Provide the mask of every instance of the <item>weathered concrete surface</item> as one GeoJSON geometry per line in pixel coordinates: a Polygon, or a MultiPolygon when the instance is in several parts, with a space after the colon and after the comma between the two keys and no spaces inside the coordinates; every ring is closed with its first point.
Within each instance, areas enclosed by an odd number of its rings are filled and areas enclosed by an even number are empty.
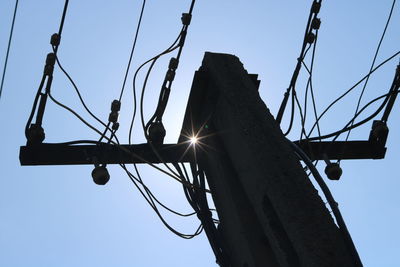
{"type": "MultiPolygon", "coordinates": [[[[215,146],[204,153],[202,163],[205,167],[223,228],[223,235],[234,258],[242,258],[236,255],[241,249],[248,259],[247,266],[305,266],[309,267],[340,266],[353,266],[352,262],[339,231],[328,211],[285,139],[279,127],[258,94],[256,87],[237,57],[224,54],[206,53],[200,70],[204,75],[201,81],[202,98],[200,107],[192,114],[195,125],[204,124],[200,121],[208,118],[209,129],[218,134],[209,145],[215,146]],[[263,248],[269,256],[262,258],[258,252],[251,256],[252,250],[260,248],[258,240],[266,240],[263,248]],[[269,259],[270,264],[266,265],[261,262],[269,259]],[[221,154],[218,150],[222,150],[226,155],[221,154]]],[[[245,266],[243,262],[238,262],[233,266],[245,266]]]]}

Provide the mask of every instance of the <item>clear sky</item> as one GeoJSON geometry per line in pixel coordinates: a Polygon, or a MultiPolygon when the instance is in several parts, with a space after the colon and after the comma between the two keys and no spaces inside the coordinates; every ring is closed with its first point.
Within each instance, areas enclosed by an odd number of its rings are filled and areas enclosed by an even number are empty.
{"type": "MultiPolygon", "coordinates": [[[[90,175],[93,166],[61,166],[21,167],[18,160],[19,146],[25,144],[24,128],[42,73],[46,54],[50,52],[49,37],[58,29],[64,1],[37,0],[20,2],[3,94],[0,100],[0,118],[2,146],[0,150],[0,266],[215,266],[215,258],[204,235],[188,241],[178,238],[165,228],[120,168],[110,166],[111,181],[105,186],[95,186],[90,175]]],[[[197,0],[185,46],[164,119],[167,131],[166,143],[177,141],[194,72],[200,65],[205,51],[236,54],[250,73],[258,73],[261,80],[260,94],[272,113],[276,114],[295,65],[300,50],[311,1],[231,0],[197,0]]],[[[75,81],[92,111],[103,119],[107,119],[111,101],[118,98],[142,1],[72,1],[69,6],[58,56],[61,62],[75,81]]],[[[399,266],[398,253],[400,249],[399,181],[400,148],[399,103],[396,104],[389,119],[389,134],[386,159],[342,161],[343,175],[339,182],[327,181],[340,208],[365,266],[399,266]]],[[[322,21],[315,58],[314,83],[317,107],[320,111],[368,72],[374,53],[388,16],[392,0],[370,1],[323,1],[320,17],[322,21]]],[[[180,17],[182,12],[187,12],[190,2],[181,0],[163,1],[148,0],[146,6],[132,69],[167,48],[176,37],[181,27],[180,17]]],[[[46,142],[60,142],[81,139],[95,139],[99,137],[70,114],[49,101],[44,118],[46,142]]],[[[147,166],[140,166],[143,178],[155,195],[170,206],[181,211],[191,211],[177,182],[147,166]]],[[[342,127],[353,117],[360,88],[343,100],[321,121],[322,133],[329,133],[342,127]]],[[[366,103],[389,89],[399,57],[385,65],[370,78],[362,103],[366,103]]],[[[72,87],[60,70],[56,68],[52,92],[56,98],[72,107],[90,121],[100,128],[83,109],[72,87]]],[[[396,6],[376,63],[379,63],[400,49],[400,7],[396,6]]],[[[145,99],[145,115],[149,116],[154,109],[170,56],[166,56],[156,66],[150,78],[145,99]]],[[[0,63],[4,58],[15,0],[1,0],[0,5],[0,63]]],[[[127,143],[127,134],[133,107],[132,96],[132,74],[122,102],[119,137],[122,142],[127,143]]],[[[168,221],[181,231],[189,233],[194,231],[199,223],[196,218],[178,218],[165,214],[168,221]]],[[[372,122],[352,132],[350,139],[367,140],[372,122]]],[[[298,95],[303,96],[307,75],[303,68],[297,85],[298,95]]],[[[138,124],[133,135],[135,144],[145,142],[142,132],[138,124]]],[[[294,132],[290,137],[294,141],[299,138],[300,122],[296,117],[294,132]]],[[[371,114],[377,106],[373,106],[365,114],[371,114]]],[[[286,129],[288,121],[285,117],[283,124],[286,129]]]]}

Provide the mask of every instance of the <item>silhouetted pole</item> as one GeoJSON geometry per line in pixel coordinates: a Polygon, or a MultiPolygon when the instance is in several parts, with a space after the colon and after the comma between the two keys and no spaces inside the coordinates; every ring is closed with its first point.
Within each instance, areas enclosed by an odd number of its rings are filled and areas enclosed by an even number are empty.
{"type": "Polygon", "coordinates": [[[198,134],[203,144],[198,144],[199,163],[205,171],[220,220],[220,234],[233,266],[305,266],[309,267],[340,266],[354,266],[339,231],[327,209],[310,181],[274,119],[258,94],[256,79],[248,74],[237,57],[225,54],[206,53],[201,67],[194,78],[180,141],[193,130],[198,134]]]}

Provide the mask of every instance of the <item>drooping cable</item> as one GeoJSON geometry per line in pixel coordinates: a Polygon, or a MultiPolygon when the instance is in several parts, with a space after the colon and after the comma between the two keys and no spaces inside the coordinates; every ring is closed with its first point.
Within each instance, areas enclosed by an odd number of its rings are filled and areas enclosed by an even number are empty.
{"type": "Polygon", "coordinates": [[[171,226],[170,226],[161,214],[159,210],[157,208],[152,198],[147,198],[145,193],[143,191],[138,185],[134,178],[133,179],[134,176],[128,170],[125,165],[121,164],[121,166],[126,172],[132,182],[141,194],[146,201],[156,214],[159,218],[166,228],[176,235],[182,238],[186,239],[190,239],[198,235],[202,232],[202,225],[200,224],[194,234],[184,234],[176,230],[171,226]]]}
{"type": "Polygon", "coordinates": [[[14,10],[13,15],[10,32],[8,42],[5,59],[2,75],[0,87],[0,99],[1,99],[3,88],[5,77],[6,72],[8,64],[9,53],[10,51],[12,38],[14,30],[15,21],[18,7],[18,0],[16,0],[14,10]]]}
{"type": "MultiPolygon", "coordinates": [[[[295,105],[295,87],[298,76],[299,75],[303,59],[304,59],[306,50],[308,44],[312,44],[314,42],[315,36],[313,32],[312,32],[316,25],[319,28],[320,21],[317,16],[320,10],[322,0],[318,1],[314,0],[310,10],[302,46],[301,50],[300,55],[297,60],[296,66],[291,79],[288,87],[285,93],[277,115],[275,120],[280,124],[282,120],[285,109],[290,95],[292,94],[292,105],[295,105]]],[[[289,134],[293,123],[294,117],[294,107],[292,106],[292,109],[290,121],[288,129],[285,133],[285,135],[289,134]]]]}
{"type": "MultiPolygon", "coordinates": [[[[179,40],[182,30],[181,30],[178,36],[172,44],[172,45],[162,52],[154,57],[148,60],[138,67],[136,71],[135,72],[132,84],[133,84],[133,101],[134,107],[133,114],[131,120],[128,136],[129,144],[131,144],[131,141],[134,123],[136,115],[137,105],[136,86],[136,82],[137,76],[140,70],[148,63],[158,59],[160,57],[175,50],[177,48],[176,44],[179,40]]],[[[141,114],[143,114],[143,104],[144,92],[142,89],[142,94],[140,103],[141,114]]],[[[141,115],[142,119],[142,125],[144,125],[144,115],[141,115]]]]}
{"type": "Polygon", "coordinates": [[[189,213],[184,213],[178,212],[168,207],[156,198],[149,188],[145,185],[138,169],[137,164],[134,164],[134,168],[136,173],[136,177],[132,175],[132,176],[136,178],[136,181],[140,183],[142,185],[146,192],[149,197],[150,198],[151,198],[162,207],[166,210],[176,215],[183,217],[187,217],[191,216],[195,214],[195,212],[189,213]]]}
{"type": "Polygon", "coordinates": [[[398,51],[383,61],[378,65],[371,71],[362,78],[351,87],[347,90],[341,95],[333,101],[323,110],[314,123],[310,130],[308,134],[310,137],[317,124],[326,113],[337,103],[352,91],[360,84],[377,70],[380,68],[395,57],[400,54],[400,51],[398,51]]]}
{"type": "MultiPolygon", "coordinates": [[[[359,125],[357,126],[360,126],[365,123],[369,121],[377,115],[382,110],[385,105],[385,102],[392,96],[396,96],[400,93],[399,89],[396,90],[388,93],[377,97],[365,104],[351,120],[346,124],[347,126],[354,122],[357,117],[367,108],[374,103],[383,98],[385,98],[384,102],[381,105],[374,113],[362,121],[358,123],[359,125]]],[[[339,131],[336,135],[332,140],[332,142],[338,139],[338,138],[341,134],[345,132],[346,131],[339,131]]],[[[350,128],[353,129],[355,128],[350,128]]]]}
{"type": "MultiPolygon", "coordinates": [[[[315,37],[316,35],[315,41],[313,44],[312,54],[311,56],[310,69],[309,67],[308,69],[303,60],[303,64],[309,74],[309,78],[308,78],[305,91],[304,104],[304,118],[303,129],[301,132],[300,139],[298,140],[302,140],[303,132],[305,136],[307,140],[307,135],[305,132],[305,124],[304,126],[307,116],[307,107],[308,93],[310,90],[311,99],[312,101],[313,113],[316,121],[318,117],[317,113],[315,97],[314,92],[312,79],[313,77],[314,63],[315,59],[316,47],[318,39],[318,30],[316,30],[316,32],[315,37]]],[[[317,128],[318,134],[320,137],[321,133],[319,124],[317,121],[317,128]]]]}
{"type": "Polygon", "coordinates": [[[157,146],[162,144],[165,136],[165,129],[162,123],[162,118],[167,105],[172,85],[179,63],[180,58],[185,42],[187,34],[187,31],[191,21],[193,8],[196,0],[192,0],[188,13],[183,13],[181,19],[183,26],[179,35],[178,52],[176,58],[171,58],[169,64],[161,89],[159,98],[156,110],[150,120],[144,126],[143,105],[143,97],[149,75],[157,59],[156,57],[152,62],[146,75],[143,85],[141,99],[141,106],[140,104],[141,111],[142,125],[144,129],[144,135],[154,153],[168,169],[172,173],[177,176],[179,176],[179,174],[169,167],[159,154],[156,147],[157,146]]]}
{"type": "MultiPolygon", "coordinates": [[[[190,185],[181,180],[181,178],[174,175],[166,171],[154,164],[144,159],[144,158],[137,154],[119,145],[119,141],[117,142],[106,136],[103,138],[110,142],[110,144],[115,145],[119,149],[124,152],[129,154],[143,162],[146,163],[152,167],[165,174],[171,177],[179,182],[188,185],[186,186],[190,186],[190,185]]],[[[49,96],[52,101],[59,106],[73,114],[76,117],[88,127],[92,130],[94,131],[101,136],[102,132],[83,119],[79,114],[72,109],[55,99],[50,92],[49,96]]],[[[118,140],[116,136],[113,137],[117,140],[118,140]]]]}
{"type": "MultiPolygon", "coordinates": [[[[193,188],[184,187],[184,192],[187,199],[189,203],[196,212],[198,217],[202,224],[205,232],[216,258],[217,263],[221,266],[230,266],[228,263],[228,259],[224,252],[223,245],[218,232],[214,224],[215,220],[212,218],[212,214],[208,205],[205,190],[205,178],[204,173],[195,162],[191,162],[190,165],[193,182],[193,188]]],[[[182,165],[184,173],[178,164],[173,164],[182,177],[188,177],[186,178],[189,182],[188,174],[184,165],[182,165]]]]}
{"type": "Polygon", "coordinates": [[[162,124],[162,118],[166,108],[168,102],[171,89],[179,63],[180,57],[182,53],[186,38],[188,29],[192,18],[192,14],[195,2],[195,0],[192,0],[188,13],[183,13],[181,19],[183,26],[179,41],[178,48],[177,56],[170,59],[169,65],[161,88],[159,100],[155,111],[153,115],[146,125],[145,128],[145,137],[149,142],[154,144],[158,144],[162,143],[165,135],[165,130],[162,124]]]}
{"type": "MultiPolygon", "coordinates": [[[[396,2],[396,0],[393,0],[391,7],[385,26],[382,34],[375,52],[369,72],[370,71],[374,68],[375,62],[377,58],[380,48],[384,38],[389,24],[391,19],[392,15],[396,2]]],[[[359,109],[361,102],[363,96],[367,86],[369,80],[369,76],[368,76],[364,83],[364,84],[359,97],[358,100],[355,112],[354,114],[356,115],[359,109]]],[[[351,130],[349,130],[345,139],[345,141],[347,141],[351,133],[351,130]]]]}
{"type": "Polygon", "coordinates": [[[333,132],[333,133],[317,137],[308,138],[308,141],[319,140],[326,139],[332,137],[336,137],[337,140],[337,136],[345,132],[360,126],[365,123],[377,116],[382,110],[385,107],[389,100],[391,95],[397,95],[400,85],[400,69],[399,65],[396,69],[396,73],[392,84],[387,94],[385,94],[385,99],[375,112],[366,118],[356,123],[353,123],[356,117],[357,118],[361,113],[361,112],[365,110],[367,106],[368,106],[372,103],[371,102],[366,105],[361,109],[358,112],[345,126],[345,127],[338,131],[333,132]]]}
{"type": "MultiPolygon", "coordinates": [[[[79,89],[76,84],[72,78],[69,74],[61,64],[58,56],[56,56],[56,62],[58,66],[70,82],[75,90],[82,105],[87,112],[97,121],[102,125],[107,128],[109,128],[108,125],[107,125],[100,119],[89,109],[82,96],[79,89]]],[[[53,50],[55,53],[55,50],[53,46],[53,50]]]]}
{"type": "Polygon", "coordinates": [[[335,217],[336,221],[338,225],[344,241],[353,259],[355,266],[362,267],[362,263],[349,232],[336,202],[333,197],[328,187],[321,176],[316,168],[303,150],[302,150],[295,144],[289,140],[288,141],[295,152],[303,161],[311,171],[315,179],[322,191],[331,208],[332,212],[335,217]]]}

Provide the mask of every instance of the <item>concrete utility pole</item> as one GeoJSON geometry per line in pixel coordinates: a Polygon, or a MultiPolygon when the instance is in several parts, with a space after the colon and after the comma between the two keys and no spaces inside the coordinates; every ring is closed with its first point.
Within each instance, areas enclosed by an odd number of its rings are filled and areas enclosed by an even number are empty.
{"type": "Polygon", "coordinates": [[[231,259],[232,266],[354,266],[353,262],[338,229],[323,202],[314,188],[279,127],[258,94],[256,78],[248,74],[237,57],[225,54],[206,53],[201,68],[195,75],[180,142],[194,129],[194,134],[199,133],[199,138],[206,136],[201,142],[206,145],[198,144],[199,163],[205,171],[220,220],[220,232],[231,259]]]}
{"type": "MultiPolygon", "coordinates": [[[[342,266],[351,267],[355,264],[340,232],[281,131],[278,125],[259,96],[257,75],[249,75],[237,57],[225,54],[206,53],[202,65],[195,75],[178,144],[167,144],[157,145],[157,155],[149,144],[124,145],[105,144],[94,141],[89,144],[72,143],[50,144],[39,142],[29,142],[20,148],[20,157],[21,165],[48,165],[156,163],[165,162],[175,163],[180,162],[198,163],[201,169],[205,171],[220,222],[217,232],[213,246],[218,243],[223,261],[223,266],[243,267],[274,266],[290,267],[299,266],[309,267],[342,266]],[[199,143],[195,145],[195,154],[186,142],[191,135],[198,135],[199,143]]],[[[335,158],[348,159],[384,158],[387,128],[378,126],[383,123],[374,122],[368,141],[304,142],[297,143],[311,159],[335,158]]]]}

